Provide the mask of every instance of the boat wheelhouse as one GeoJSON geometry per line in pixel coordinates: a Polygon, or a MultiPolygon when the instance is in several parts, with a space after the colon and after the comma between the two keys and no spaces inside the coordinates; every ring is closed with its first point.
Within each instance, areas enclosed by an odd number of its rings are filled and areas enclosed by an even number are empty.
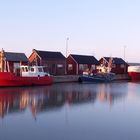
{"type": "Polygon", "coordinates": [[[46,67],[42,66],[26,66],[22,65],[21,67],[20,65],[20,73],[22,77],[37,77],[50,76],[50,75],[47,71],[46,67]]]}

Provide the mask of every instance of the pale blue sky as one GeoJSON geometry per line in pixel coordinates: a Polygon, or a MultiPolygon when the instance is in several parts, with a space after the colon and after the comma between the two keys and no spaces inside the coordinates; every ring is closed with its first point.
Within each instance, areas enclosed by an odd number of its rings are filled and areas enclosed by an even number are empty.
{"type": "Polygon", "coordinates": [[[10,51],[25,52],[28,57],[31,52],[33,48],[42,50],[55,51],[61,51],[65,56],[66,48],[66,38],[69,37],[68,46],[68,53],[80,54],[93,55],[98,59],[103,56],[124,57],[124,46],[126,46],[125,52],[126,56],[126,61],[133,62],[140,62],[140,0],[0,0],[0,48],[4,48],[5,51],[10,51]]]}

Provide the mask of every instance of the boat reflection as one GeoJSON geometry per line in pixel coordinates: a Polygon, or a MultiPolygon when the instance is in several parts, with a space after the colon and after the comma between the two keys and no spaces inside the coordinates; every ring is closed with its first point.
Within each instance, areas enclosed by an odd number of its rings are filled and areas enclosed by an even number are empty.
{"type": "Polygon", "coordinates": [[[103,102],[109,103],[111,105],[113,104],[115,100],[124,98],[126,96],[127,92],[127,85],[125,90],[121,93],[117,90],[113,88],[117,87],[112,84],[98,84],[92,85],[70,84],[57,84],[50,87],[49,86],[45,87],[34,87],[8,88],[4,88],[0,89],[0,118],[4,118],[7,115],[13,113],[20,113],[25,111],[28,109],[30,110],[34,118],[35,118],[38,113],[59,109],[65,105],[65,104],[74,105],[86,103],[95,103],[96,100],[103,102]]]}

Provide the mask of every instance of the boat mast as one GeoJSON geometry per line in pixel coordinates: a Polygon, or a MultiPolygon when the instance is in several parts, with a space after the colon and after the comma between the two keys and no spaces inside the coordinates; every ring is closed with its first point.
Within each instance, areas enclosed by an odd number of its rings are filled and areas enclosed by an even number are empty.
{"type": "Polygon", "coordinates": [[[3,49],[3,47],[0,53],[0,71],[2,72],[6,72],[6,66],[5,53],[3,49]]]}
{"type": "Polygon", "coordinates": [[[110,73],[112,68],[113,59],[114,58],[110,57],[108,64],[107,72],[110,73]]]}

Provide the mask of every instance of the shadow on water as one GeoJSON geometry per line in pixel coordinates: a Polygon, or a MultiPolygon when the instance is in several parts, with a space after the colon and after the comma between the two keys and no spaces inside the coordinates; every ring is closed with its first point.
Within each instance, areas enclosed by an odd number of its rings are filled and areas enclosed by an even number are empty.
{"type": "Polygon", "coordinates": [[[57,110],[61,108],[66,104],[72,105],[70,106],[84,104],[92,102],[93,103],[97,100],[101,102],[106,102],[110,104],[111,105],[113,105],[115,100],[119,100],[123,98],[127,95],[128,92],[127,83],[119,83],[99,84],[84,84],[72,83],[68,83],[66,84],[56,84],[52,86],[31,87],[8,88],[1,88],[0,91],[0,117],[3,118],[7,115],[9,114],[16,113],[21,113],[28,109],[30,110],[34,118],[38,113],[45,112],[55,110],[57,110]]]}

